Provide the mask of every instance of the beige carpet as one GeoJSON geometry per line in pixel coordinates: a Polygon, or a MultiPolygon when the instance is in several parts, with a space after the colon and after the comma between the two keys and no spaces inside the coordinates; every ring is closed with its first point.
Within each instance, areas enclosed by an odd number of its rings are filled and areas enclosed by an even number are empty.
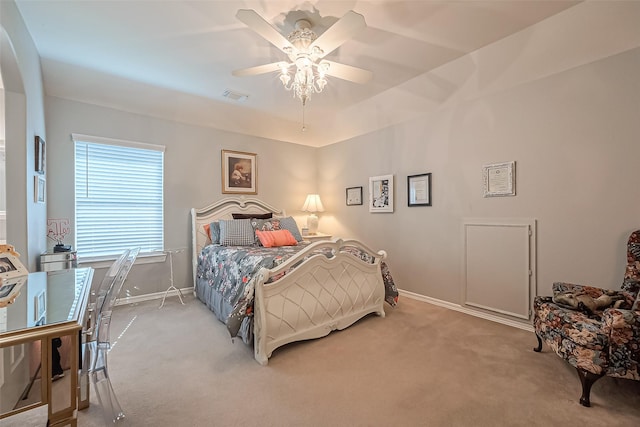
{"type": "MultiPolygon", "coordinates": [[[[603,378],[593,386],[590,409],[579,406],[580,384],[575,370],[546,348],[543,353],[532,352],[537,340],[531,333],[403,297],[397,308],[385,307],[387,318],[369,316],[347,329],[317,340],[293,344],[275,351],[266,368],[254,362],[251,349],[239,341],[231,342],[225,329],[199,301],[189,297],[184,307],[174,297],[160,310],[157,301],[116,308],[111,334],[115,345],[109,356],[113,383],[127,416],[121,426],[539,426],[640,426],[640,382],[603,378]]],[[[46,411],[40,410],[0,421],[1,427],[45,425],[46,411]]],[[[101,410],[92,395],[92,407],[79,413],[79,426],[102,426],[101,410]]]]}

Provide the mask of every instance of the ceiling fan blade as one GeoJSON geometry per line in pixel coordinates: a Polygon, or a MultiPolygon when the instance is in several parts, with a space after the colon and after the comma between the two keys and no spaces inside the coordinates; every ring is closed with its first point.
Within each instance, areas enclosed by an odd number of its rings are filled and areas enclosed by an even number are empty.
{"type": "Polygon", "coordinates": [[[329,28],[310,45],[310,52],[316,46],[323,50],[323,54],[319,57],[323,57],[330,53],[346,41],[353,37],[356,33],[366,27],[366,23],[363,16],[353,11],[349,11],[333,25],[329,28]]]}
{"type": "Polygon", "coordinates": [[[267,40],[280,50],[284,51],[285,48],[290,47],[293,49],[293,46],[286,37],[279,32],[255,11],[251,9],[239,9],[236,16],[240,21],[244,23],[255,32],[267,40]]]}
{"type": "Polygon", "coordinates": [[[328,63],[329,67],[326,74],[331,76],[361,84],[367,83],[372,78],[373,74],[371,71],[343,64],[325,60],[320,63],[328,63]]]}
{"type": "Polygon", "coordinates": [[[279,62],[266,64],[258,66],[242,69],[232,71],[232,75],[238,77],[249,76],[267,73],[275,71],[280,71],[283,66],[288,67],[289,63],[282,61],[279,62]]]}

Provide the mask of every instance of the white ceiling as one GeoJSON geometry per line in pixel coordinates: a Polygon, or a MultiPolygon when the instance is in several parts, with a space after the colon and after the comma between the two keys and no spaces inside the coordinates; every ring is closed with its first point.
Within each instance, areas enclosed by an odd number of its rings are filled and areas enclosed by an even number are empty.
{"type": "Polygon", "coordinates": [[[56,1],[15,0],[41,56],[46,94],[194,124],[313,146],[322,146],[376,130],[381,120],[358,120],[358,127],[329,126],[340,115],[357,113],[361,106],[373,106],[382,94],[459,57],[523,29],[578,3],[574,1],[478,0],[456,1],[333,1],[321,0],[301,2],[288,0],[231,1],[56,1]],[[323,93],[313,95],[306,108],[307,132],[301,132],[302,107],[300,102],[282,88],[276,73],[242,78],[231,76],[232,70],[260,65],[285,59],[285,55],[236,19],[237,9],[253,9],[283,33],[288,35],[297,19],[304,17],[312,23],[314,31],[319,34],[351,9],[365,16],[367,28],[328,55],[326,59],[370,70],[374,78],[363,86],[332,77],[323,93]],[[250,95],[246,102],[235,102],[221,96],[226,89],[250,95]]]}

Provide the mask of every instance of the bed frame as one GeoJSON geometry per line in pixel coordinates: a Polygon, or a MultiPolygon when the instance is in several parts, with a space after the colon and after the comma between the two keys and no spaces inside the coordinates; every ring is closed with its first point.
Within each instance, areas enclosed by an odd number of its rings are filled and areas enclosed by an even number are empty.
{"type": "MultiPolygon", "coordinates": [[[[262,268],[259,272],[254,294],[254,357],[262,365],[266,365],[274,350],[288,343],[327,336],[331,331],[345,329],[361,318],[371,313],[384,317],[385,289],[381,272],[381,261],[387,257],[384,251],[375,252],[356,240],[335,239],[330,241],[319,241],[312,244],[279,266],[273,269],[262,268]],[[320,254],[313,255],[293,270],[271,283],[265,283],[271,278],[286,270],[317,248],[328,248],[334,254],[330,257],[320,254]],[[367,263],[343,249],[352,246],[374,257],[374,263],[367,263]]],[[[277,216],[285,216],[284,212],[256,198],[239,198],[227,197],[201,209],[192,208],[192,252],[194,295],[196,291],[197,259],[199,253],[208,242],[203,226],[217,219],[232,219],[232,213],[272,213],[277,216]]]]}

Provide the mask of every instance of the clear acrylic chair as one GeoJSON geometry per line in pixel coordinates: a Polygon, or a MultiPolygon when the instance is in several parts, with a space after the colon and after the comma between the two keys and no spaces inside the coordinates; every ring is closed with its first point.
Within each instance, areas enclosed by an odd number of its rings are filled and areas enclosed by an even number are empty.
{"type": "Polygon", "coordinates": [[[87,326],[83,331],[83,350],[80,380],[80,389],[79,408],[85,408],[89,406],[89,398],[88,394],[89,388],[89,369],[92,362],[93,353],[95,349],[96,334],[97,316],[99,311],[102,307],[108,291],[112,286],[130,252],[128,248],[116,259],[107,271],[98,288],[91,291],[91,301],[87,310],[89,314],[87,326]]]}
{"type": "Polygon", "coordinates": [[[94,335],[95,339],[89,343],[91,358],[89,372],[94,390],[99,402],[103,409],[104,419],[107,424],[112,424],[123,418],[124,414],[111,383],[108,370],[107,356],[111,347],[110,338],[110,327],[113,307],[130,270],[134,263],[141,248],[136,248],[128,251],[124,261],[117,271],[114,280],[102,298],[99,294],[96,303],[97,315],[94,335]]]}

